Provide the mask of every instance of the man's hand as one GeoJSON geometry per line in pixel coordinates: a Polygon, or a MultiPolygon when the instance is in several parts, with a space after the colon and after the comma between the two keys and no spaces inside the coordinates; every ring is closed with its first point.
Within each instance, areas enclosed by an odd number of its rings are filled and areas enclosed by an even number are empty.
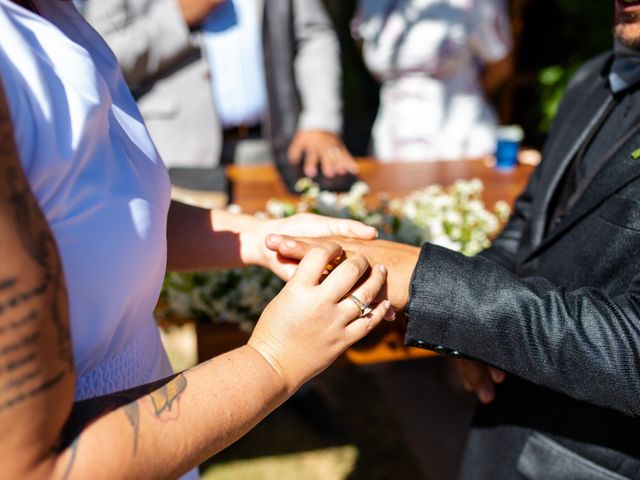
{"type": "Polygon", "coordinates": [[[300,257],[287,257],[278,253],[276,249],[269,249],[265,239],[273,233],[280,238],[284,236],[297,237],[328,237],[333,236],[357,239],[370,240],[377,237],[376,229],[354,220],[339,219],[304,213],[285,218],[256,222],[253,228],[247,228],[241,235],[241,255],[245,263],[260,265],[270,269],[284,280],[289,280],[296,269],[298,262],[307,251],[301,252],[300,257]]]}
{"type": "Polygon", "coordinates": [[[331,242],[339,244],[345,251],[348,256],[354,252],[364,255],[371,265],[384,264],[388,269],[386,290],[383,288],[382,295],[386,298],[390,298],[394,310],[403,310],[408,302],[409,287],[413,271],[417,263],[420,252],[419,248],[399,243],[381,240],[371,241],[334,237],[326,238],[293,238],[280,235],[271,235],[267,237],[266,244],[268,248],[278,253],[280,257],[296,263],[315,245],[324,245],[331,242]]]}
{"type": "Polygon", "coordinates": [[[338,136],[331,132],[316,130],[301,130],[296,133],[289,147],[288,156],[290,163],[298,164],[304,154],[304,174],[310,177],[317,176],[319,163],[324,176],[331,177],[348,173],[357,173],[359,167],[338,136]]]}
{"type": "Polygon", "coordinates": [[[218,7],[223,4],[226,0],[178,0],[178,5],[186,23],[191,28],[195,28],[199,27],[206,17],[218,7]]]}
{"type": "Polygon", "coordinates": [[[481,403],[486,404],[491,403],[495,398],[495,391],[494,384],[501,384],[505,379],[505,373],[499,369],[471,360],[459,359],[455,361],[455,365],[461,380],[464,388],[469,392],[475,392],[481,403]]]}

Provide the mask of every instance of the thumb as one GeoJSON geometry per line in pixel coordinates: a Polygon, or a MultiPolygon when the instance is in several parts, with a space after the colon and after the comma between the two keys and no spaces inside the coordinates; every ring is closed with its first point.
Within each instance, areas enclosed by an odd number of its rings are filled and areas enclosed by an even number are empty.
{"type": "Polygon", "coordinates": [[[282,235],[273,234],[266,236],[265,245],[271,250],[276,252],[284,258],[300,260],[312,249],[312,245],[303,242],[297,241],[291,237],[282,235]]]}

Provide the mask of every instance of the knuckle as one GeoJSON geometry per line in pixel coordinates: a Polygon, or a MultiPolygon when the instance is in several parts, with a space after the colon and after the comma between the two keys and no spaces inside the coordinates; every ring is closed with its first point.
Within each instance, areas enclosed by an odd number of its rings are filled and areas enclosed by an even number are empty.
{"type": "Polygon", "coordinates": [[[376,267],[372,269],[374,273],[371,276],[371,282],[374,287],[379,289],[383,285],[386,280],[386,273],[382,272],[379,268],[376,267]]]}
{"type": "Polygon", "coordinates": [[[364,330],[366,333],[370,333],[375,327],[377,323],[375,321],[374,317],[372,316],[366,320],[364,324],[364,330]]]}
{"type": "Polygon", "coordinates": [[[361,299],[366,305],[370,305],[373,301],[377,292],[367,289],[363,289],[365,290],[361,292],[362,297],[361,299]]]}
{"type": "Polygon", "coordinates": [[[363,272],[368,268],[369,264],[366,258],[361,254],[357,254],[352,257],[352,258],[355,264],[357,265],[361,272],[363,272]]]}
{"type": "Polygon", "coordinates": [[[330,251],[330,249],[325,245],[314,245],[311,250],[317,255],[320,256],[325,256],[329,255],[330,251]]]}
{"type": "Polygon", "coordinates": [[[343,263],[343,272],[346,276],[358,278],[361,276],[361,271],[357,264],[353,261],[348,261],[343,263]]]}

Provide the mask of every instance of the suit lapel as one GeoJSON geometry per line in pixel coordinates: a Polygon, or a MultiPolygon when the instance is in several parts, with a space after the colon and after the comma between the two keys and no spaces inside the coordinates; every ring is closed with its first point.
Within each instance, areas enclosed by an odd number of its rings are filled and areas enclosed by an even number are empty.
{"type": "MultiPolygon", "coordinates": [[[[544,185],[545,189],[540,192],[541,196],[539,207],[544,214],[537,217],[537,221],[532,224],[532,244],[537,245],[542,241],[551,207],[550,203],[559,184],[568,167],[583,144],[587,140],[598,125],[613,99],[606,83],[606,78],[598,74],[597,81],[591,82],[585,90],[580,94],[581,98],[577,102],[570,115],[563,123],[564,127],[557,135],[559,139],[559,147],[566,152],[556,167],[548,168],[545,175],[541,178],[540,185],[544,185]],[[566,142],[565,138],[574,140],[570,143],[566,142]]],[[[549,152],[549,155],[554,156],[555,152],[549,152]]]]}
{"type": "Polygon", "coordinates": [[[575,224],[605,201],[609,197],[640,176],[640,159],[635,159],[633,153],[640,149],[640,123],[622,138],[614,148],[611,157],[600,169],[583,192],[578,201],[559,225],[551,231],[549,235],[528,255],[527,260],[565,233],[575,224]]]}

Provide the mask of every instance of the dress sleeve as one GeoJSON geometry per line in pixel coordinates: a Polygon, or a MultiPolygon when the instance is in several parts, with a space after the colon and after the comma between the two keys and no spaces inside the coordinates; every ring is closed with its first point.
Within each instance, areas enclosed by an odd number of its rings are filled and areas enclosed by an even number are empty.
{"type": "Polygon", "coordinates": [[[473,52],[483,63],[490,63],[498,61],[504,58],[512,48],[513,44],[510,22],[504,0],[475,0],[471,10],[471,37],[470,41],[473,52]]]}
{"type": "Polygon", "coordinates": [[[37,128],[36,118],[43,118],[43,112],[35,109],[25,94],[24,90],[25,86],[24,84],[25,80],[16,70],[16,66],[11,62],[9,57],[0,43],[0,83],[6,94],[9,110],[11,114],[11,122],[13,126],[13,132],[21,161],[26,172],[30,169],[31,159],[33,156],[35,141],[35,132],[37,128]]]}

